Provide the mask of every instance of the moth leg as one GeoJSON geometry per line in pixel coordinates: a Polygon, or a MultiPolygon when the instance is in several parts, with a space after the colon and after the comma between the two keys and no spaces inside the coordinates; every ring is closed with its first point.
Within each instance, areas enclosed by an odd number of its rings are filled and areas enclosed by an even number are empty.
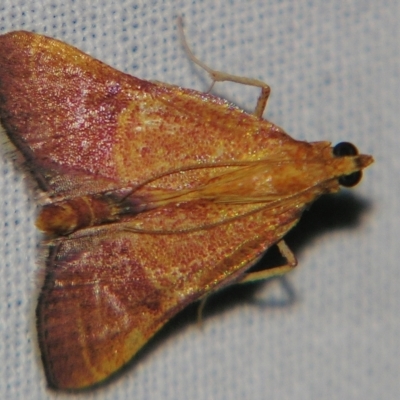
{"type": "Polygon", "coordinates": [[[183,29],[182,18],[178,16],[177,24],[178,22],[178,30],[182,44],[190,60],[205,70],[210,76],[212,80],[212,83],[208,91],[209,93],[216,82],[230,81],[231,82],[247,85],[261,88],[261,92],[258,98],[255,110],[253,114],[260,119],[264,111],[271,91],[269,85],[260,80],[234,75],[220,71],[215,70],[209,67],[197,58],[193,53],[187,43],[183,29]]]}
{"type": "Polygon", "coordinates": [[[289,272],[296,267],[297,263],[297,259],[293,253],[287,245],[284,240],[280,240],[277,244],[277,246],[282,256],[286,259],[286,263],[284,265],[260,271],[248,273],[240,280],[236,283],[244,283],[251,282],[268,279],[274,277],[281,276],[289,272]]]}
{"type": "Polygon", "coordinates": [[[203,313],[205,306],[206,303],[210,295],[211,294],[207,294],[200,299],[200,303],[199,303],[197,311],[197,323],[200,328],[202,327],[203,319],[203,313]]]}
{"type": "MultiPolygon", "coordinates": [[[[282,256],[286,259],[286,264],[265,270],[250,273],[246,274],[243,278],[235,282],[235,284],[239,284],[264,280],[275,277],[284,275],[289,272],[295,268],[297,264],[297,260],[294,254],[287,245],[283,239],[276,244],[282,256]]],[[[201,297],[197,313],[197,322],[200,327],[202,326],[202,317],[204,309],[206,302],[209,297],[214,292],[209,292],[201,297]]]]}

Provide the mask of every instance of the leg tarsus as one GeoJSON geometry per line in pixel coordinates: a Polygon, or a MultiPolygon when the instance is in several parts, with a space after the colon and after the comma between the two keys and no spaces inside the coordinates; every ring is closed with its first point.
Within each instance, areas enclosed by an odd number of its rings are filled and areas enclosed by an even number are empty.
{"type": "Polygon", "coordinates": [[[200,328],[202,328],[203,324],[203,313],[205,306],[205,305],[210,294],[211,293],[208,293],[202,297],[198,306],[197,315],[197,323],[200,328]]]}
{"type": "Polygon", "coordinates": [[[212,83],[208,91],[209,93],[216,82],[230,81],[231,82],[247,85],[261,88],[261,92],[258,98],[256,107],[254,113],[255,116],[261,118],[266,106],[268,98],[270,94],[270,87],[264,82],[260,80],[238,76],[215,70],[209,67],[195,56],[188,45],[184,34],[182,18],[178,17],[177,21],[178,29],[182,44],[190,60],[205,70],[210,76],[212,80],[212,83]]]}
{"type": "Polygon", "coordinates": [[[286,263],[284,265],[260,271],[248,273],[240,280],[236,283],[245,283],[263,280],[278,276],[281,276],[294,269],[297,264],[297,260],[294,254],[283,240],[282,240],[277,243],[277,246],[282,256],[286,259],[286,263]]]}

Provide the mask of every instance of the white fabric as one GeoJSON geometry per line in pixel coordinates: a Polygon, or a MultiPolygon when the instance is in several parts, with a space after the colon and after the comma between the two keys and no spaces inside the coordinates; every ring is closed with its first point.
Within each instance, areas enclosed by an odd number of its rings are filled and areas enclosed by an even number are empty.
{"type": "MultiPolygon", "coordinates": [[[[232,289],[209,300],[205,310],[203,330],[195,324],[196,307],[191,307],[163,330],[131,368],[110,384],[93,392],[72,395],[58,394],[47,389],[37,345],[34,314],[41,276],[38,255],[40,236],[34,226],[37,207],[28,184],[6,154],[0,157],[0,396],[4,399],[214,399],[386,399],[398,399],[400,391],[400,202],[399,111],[400,45],[400,1],[338,0],[318,1],[300,0],[220,1],[96,1],[2,0],[0,7],[0,33],[22,29],[44,33],[72,44],[111,65],[136,76],[206,90],[209,83],[207,76],[189,62],[177,37],[175,16],[183,14],[187,38],[195,54],[212,67],[232,73],[262,79],[272,86],[272,94],[265,116],[296,138],[307,140],[352,141],[362,152],[375,155],[376,163],[365,172],[363,182],[353,190],[318,203],[305,215],[305,220],[288,240],[299,259],[299,268],[284,280],[232,289]]],[[[250,111],[254,106],[259,91],[233,84],[218,84],[214,91],[250,111]]]]}

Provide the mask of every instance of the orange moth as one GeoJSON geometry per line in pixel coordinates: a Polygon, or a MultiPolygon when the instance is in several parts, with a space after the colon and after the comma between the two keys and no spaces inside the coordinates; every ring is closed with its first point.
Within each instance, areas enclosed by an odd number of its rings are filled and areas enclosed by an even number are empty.
{"type": "Polygon", "coordinates": [[[18,31],[0,36],[0,118],[9,138],[23,156],[24,162],[46,200],[35,224],[48,236],[45,277],[37,308],[37,329],[43,362],[49,386],[60,389],[80,389],[102,382],[128,362],[137,352],[170,318],[187,305],[226,285],[262,279],[285,273],[296,265],[296,259],[283,240],[284,235],[296,224],[305,208],[322,194],[339,191],[339,185],[352,186],[361,179],[361,170],[373,162],[372,156],[358,154],[356,148],[347,142],[333,147],[326,141],[308,143],[292,139],[281,128],[262,118],[270,90],[263,82],[222,73],[210,69],[188,52],[193,61],[208,70],[214,82],[226,80],[261,87],[261,93],[254,114],[246,113],[227,101],[213,95],[158,82],[148,82],[118,71],[60,41],[33,33],[18,31]],[[271,245],[277,245],[287,261],[285,265],[259,272],[246,272],[271,245]]]}

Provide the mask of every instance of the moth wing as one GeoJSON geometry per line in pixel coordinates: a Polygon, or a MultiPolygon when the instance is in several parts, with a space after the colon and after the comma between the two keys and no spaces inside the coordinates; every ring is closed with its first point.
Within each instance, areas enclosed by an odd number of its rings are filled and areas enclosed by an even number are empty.
{"type": "Polygon", "coordinates": [[[206,293],[235,281],[269,247],[278,240],[296,223],[300,211],[291,210],[271,218],[265,210],[225,224],[182,234],[177,233],[152,235],[130,232],[122,223],[99,229],[84,230],[55,242],[51,245],[47,262],[45,283],[39,301],[37,312],[39,340],[48,381],[51,386],[64,389],[78,389],[101,382],[127,363],[144,344],[177,312],[206,293]]]}
{"type": "MultiPolygon", "coordinates": [[[[269,158],[282,159],[301,153],[298,146],[311,147],[306,143],[293,140],[275,125],[246,113],[226,101],[211,95],[177,87],[144,81],[116,70],[63,42],[33,33],[18,31],[0,36],[0,118],[11,140],[23,154],[26,162],[42,189],[51,197],[59,199],[135,186],[172,171],[183,170],[192,166],[230,164],[234,162],[249,162],[269,158]]],[[[180,175],[176,174],[169,187],[175,189],[180,187],[180,175]]],[[[207,181],[214,171],[205,168],[203,181],[207,181]]]]}

